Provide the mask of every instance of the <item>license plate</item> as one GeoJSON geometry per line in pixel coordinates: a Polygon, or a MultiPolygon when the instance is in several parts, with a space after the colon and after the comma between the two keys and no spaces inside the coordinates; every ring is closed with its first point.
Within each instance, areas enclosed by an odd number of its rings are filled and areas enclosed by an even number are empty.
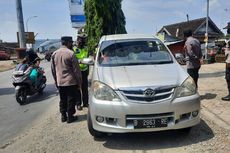
{"type": "Polygon", "coordinates": [[[160,118],[156,119],[144,119],[138,120],[140,119],[134,120],[133,119],[134,128],[154,128],[163,127],[167,127],[168,119],[166,118],[160,118]]]}

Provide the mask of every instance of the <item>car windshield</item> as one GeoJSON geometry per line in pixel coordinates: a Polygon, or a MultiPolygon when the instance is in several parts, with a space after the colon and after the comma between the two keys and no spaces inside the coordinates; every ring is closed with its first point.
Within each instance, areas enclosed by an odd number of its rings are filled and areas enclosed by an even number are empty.
{"type": "Polygon", "coordinates": [[[170,54],[164,45],[160,42],[156,40],[152,40],[154,41],[134,41],[120,42],[116,42],[106,47],[99,52],[99,54],[98,61],[101,66],[118,66],[135,65],[156,64],[161,64],[172,63],[172,59],[170,54]]]}

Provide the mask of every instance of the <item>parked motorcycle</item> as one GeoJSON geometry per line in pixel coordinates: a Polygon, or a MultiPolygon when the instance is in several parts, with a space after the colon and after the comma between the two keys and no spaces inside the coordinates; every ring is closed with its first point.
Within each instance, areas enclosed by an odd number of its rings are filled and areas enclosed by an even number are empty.
{"type": "Polygon", "coordinates": [[[27,70],[23,71],[14,71],[12,75],[13,80],[13,84],[15,87],[15,91],[16,101],[21,105],[25,104],[27,100],[27,96],[36,94],[37,93],[42,93],[44,89],[46,86],[46,77],[44,74],[44,69],[40,67],[38,69],[39,74],[37,80],[38,83],[36,88],[35,86],[30,79],[30,74],[33,68],[31,67],[30,66],[27,70]]]}
{"type": "Polygon", "coordinates": [[[180,65],[186,65],[186,59],[183,54],[179,53],[177,53],[176,52],[175,57],[177,61],[180,65]]]}

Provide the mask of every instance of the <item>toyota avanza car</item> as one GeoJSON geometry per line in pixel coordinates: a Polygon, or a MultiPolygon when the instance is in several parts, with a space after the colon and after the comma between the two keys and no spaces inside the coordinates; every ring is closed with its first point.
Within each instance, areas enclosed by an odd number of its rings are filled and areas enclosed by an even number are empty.
{"type": "Polygon", "coordinates": [[[191,77],[186,72],[177,62],[167,47],[158,39],[152,36],[123,34],[121,35],[111,35],[103,36],[99,43],[94,63],[91,90],[87,122],[90,134],[96,137],[106,133],[116,133],[143,132],[178,129],[188,129],[200,122],[200,98],[195,85],[191,77]]]}

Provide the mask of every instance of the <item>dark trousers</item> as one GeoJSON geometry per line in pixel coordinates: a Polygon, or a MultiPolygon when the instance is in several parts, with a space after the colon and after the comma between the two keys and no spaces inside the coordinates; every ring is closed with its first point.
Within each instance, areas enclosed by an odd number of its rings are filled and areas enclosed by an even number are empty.
{"type": "Polygon", "coordinates": [[[225,77],[227,84],[229,94],[230,96],[230,66],[229,68],[226,64],[226,76],[225,77]]]}
{"type": "Polygon", "coordinates": [[[76,103],[78,100],[80,96],[80,90],[79,90],[77,85],[72,85],[74,86],[59,86],[60,104],[59,102],[60,109],[60,113],[62,114],[66,114],[66,112],[68,116],[72,116],[76,112],[75,107],[76,103]]]}
{"type": "Polygon", "coordinates": [[[88,75],[89,71],[87,70],[85,71],[81,71],[82,77],[82,84],[81,88],[82,90],[81,99],[83,103],[83,107],[84,106],[88,105],[88,75]]]}
{"type": "Polygon", "coordinates": [[[200,67],[198,68],[187,69],[187,73],[192,77],[196,85],[197,88],[198,86],[198,84],[197,84],[199,76],[199,71],[200,67]]]}

